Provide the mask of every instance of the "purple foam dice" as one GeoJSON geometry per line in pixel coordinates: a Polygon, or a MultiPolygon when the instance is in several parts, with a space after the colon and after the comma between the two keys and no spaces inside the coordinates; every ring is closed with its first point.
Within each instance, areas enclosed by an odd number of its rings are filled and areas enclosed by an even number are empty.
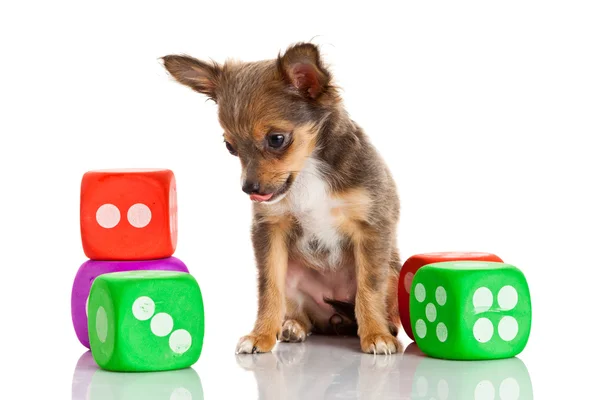
{"type": "Polygon", "coordinates": [[[102,274],[116,272],[144,270],[161,270],[183,272],[189,273],[189,270],[183,262],[175,257],[169,257],[169,258],[139,261],[101,261],[89,260],[82,264],[77,273],[72,287],[71,304],[72,320],[77,337],[82,344],[89,349],[90,347],[88,332],[87,305],[90,289],[95,278],[102,274]]]}

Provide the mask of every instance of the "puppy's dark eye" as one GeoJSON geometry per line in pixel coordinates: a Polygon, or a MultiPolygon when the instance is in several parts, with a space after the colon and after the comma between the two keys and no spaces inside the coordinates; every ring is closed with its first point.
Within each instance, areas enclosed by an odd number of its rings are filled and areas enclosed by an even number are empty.
{"type": "Polygon", "coordinates": [[[225,144],[227,149],[232,155],[237,156],[237,152],[233,146],[229,142],[225,141],[225,144]]]}
{"type": "Polygon", "coordinates": [[[285,137],[283,134],[277,133],[273,133],[268,136],[267,140],[269,147],[276,149],[280,148],[284,145],[285,141],[285,137]]]}

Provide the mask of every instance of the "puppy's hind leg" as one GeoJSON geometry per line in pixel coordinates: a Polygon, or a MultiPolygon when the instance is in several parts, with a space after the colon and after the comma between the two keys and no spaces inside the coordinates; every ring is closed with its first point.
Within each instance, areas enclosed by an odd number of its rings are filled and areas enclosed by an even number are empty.
{"type": "Polygon", "coordinates": [[[286,314],[278,337],[280,341],[287,342],[296,343],[305,341],[312,328],[312,324],[305,310],[300,306],[296,300],[287,297],[286,302],[286,314]]]}
{"type": "Polygon", "coordinates": [[[400,265],[400,261],[397,249],[393,249],[390,265],[390,270],[387,285],[387,307],[388,323],[391,334],[396,337],[398,335],[401,325],[398,304],[398,285],[400,265]]]}

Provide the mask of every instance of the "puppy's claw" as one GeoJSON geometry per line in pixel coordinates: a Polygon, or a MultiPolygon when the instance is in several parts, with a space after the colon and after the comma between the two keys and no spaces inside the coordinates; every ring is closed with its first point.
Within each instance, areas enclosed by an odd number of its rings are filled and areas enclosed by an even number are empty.
{"type": "Polygon", "coordinates": [[[241,338],[238,343],[236,349],[236,354],[250,354],[270,352],[274,346],[276,341],[275,336],[254,334],[250,334],[241,338]]]}
{"type": "Polygon", "coordinates": [[[398,339],[388,333],[383,334],[366,335],[364,338],[361,338],[361,347],[363,352],[367,353],[380,354],[390,355],[396,353],[402,349],[398,340],[398,339]]]}

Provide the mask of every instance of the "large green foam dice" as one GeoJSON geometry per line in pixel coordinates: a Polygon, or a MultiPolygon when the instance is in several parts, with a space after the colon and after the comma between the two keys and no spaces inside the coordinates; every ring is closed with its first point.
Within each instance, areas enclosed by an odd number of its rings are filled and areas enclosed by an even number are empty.
{"type": "Polygon", "coordinates": [[[200,287],[192,275],[186,273],[166,271],[133,271],[102,274],[96,278],[91,288],[88,309],[88,324],[91,349],[93,357],[100,367],[112,371],[158,371],[179,369],[191,366],[198,360],[203,346],[204,328],[204,310],[200,287]]]}
{"type": "Polygon", "coordinates": [[[411,323],[417,344],[424,353],[432,357],[459,360],[498,359],[512,357],[522,352],[528,340],[531,327],[531,302],[529,288],[524,274],[516,267],[507,263],[468,261],[453,261],[430,264],[421,268],[414,277],[410,301],[410,313],[411,323]]]}

